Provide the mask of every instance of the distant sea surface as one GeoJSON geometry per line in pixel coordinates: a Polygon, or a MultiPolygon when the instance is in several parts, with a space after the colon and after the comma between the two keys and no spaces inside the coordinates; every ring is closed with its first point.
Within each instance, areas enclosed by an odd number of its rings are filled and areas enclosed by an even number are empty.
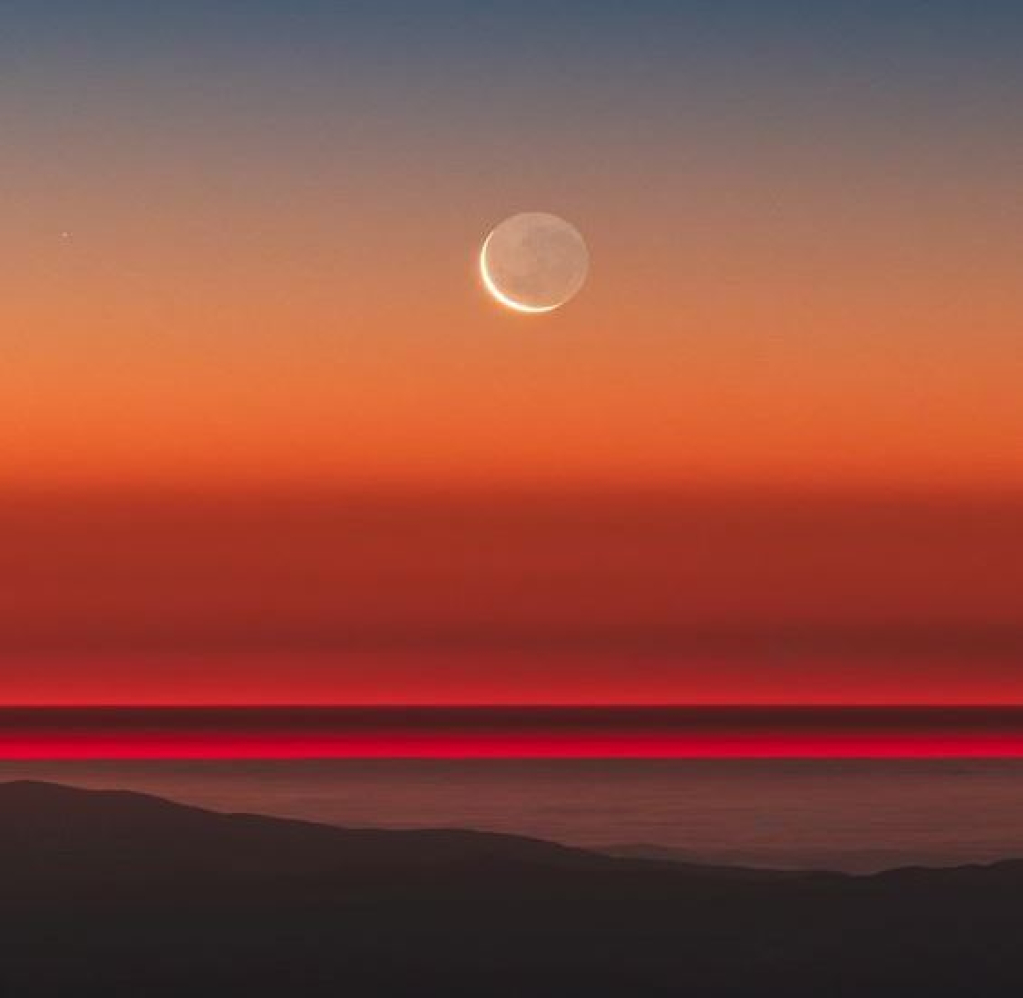
{"type": "Polygon", "coordinates": [[[863,871],[910,864],[947,865],[1023,856],[1023,760],[997,750],[1018,743],[1023,715],[1019,710],[825,711],[747,710],[727,708],[720,711],[567,710],[399,711],[21,711],[0,709],[0,780],[42,779],[88,787],[139,790],[217,810],[257,812],[352,826],[398,828],[453,826],[517,833],[586,846],[659,848],[688,861],[863,871]],[[674,757],[656,757],[649,749],[656,744],[673,746],[674,757]],[[328,745],[325,757],[315,757],[316,745],[328,745]]]}

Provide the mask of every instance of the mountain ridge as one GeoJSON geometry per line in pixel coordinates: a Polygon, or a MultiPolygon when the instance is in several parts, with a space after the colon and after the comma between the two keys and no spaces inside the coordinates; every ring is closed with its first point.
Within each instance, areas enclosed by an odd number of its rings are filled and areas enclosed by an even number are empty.
{"type": "Polygon", "coordinates": [[[0,789],[0,993],[37,998],[189,995],[196,998],[356,995],[360,998],[401,998],[426,993],[461,998],[640,998],[694,993],[706,998],[858,996],[866,992],[882,998],[1011,998],[1023,992],[1023,923],[1018,914],[1023,888],[1023,860],[942,869],[906,868],[866,876],[826,873],[781,874],[621,859],[534,839],[460,830],[381,831],[343,828],[249,814],[221,814],[130,791],[98,791],[18,780],[0,789]]]}

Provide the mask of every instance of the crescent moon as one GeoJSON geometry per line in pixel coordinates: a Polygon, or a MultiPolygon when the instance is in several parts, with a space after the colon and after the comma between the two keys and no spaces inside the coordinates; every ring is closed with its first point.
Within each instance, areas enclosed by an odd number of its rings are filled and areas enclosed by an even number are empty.
{"type": "Polygon", "coordinates": [[[530,314],[538,314],[550,312],[556,309],[558,305],[546,306],[531,306],[517,301],[507,295],[496,285],[487,268],[487,249],[494,236],[493,230],[484,242],[480,252],[479,263],[481,278],[488,292],[503,305],[520,312],[530,314]]]}
{"type": "Polygon", "coordinates": [[[483,242],[479,256],[480,277],[485,290],[500,304],[516,312],[535,315],[553,312],[567,303],[581,288],[585,282],[589,266],[589,253],[584,239],[575,227],[560,217],[545,212],[525,212],[507,218],[492,229],[483,242]]]}

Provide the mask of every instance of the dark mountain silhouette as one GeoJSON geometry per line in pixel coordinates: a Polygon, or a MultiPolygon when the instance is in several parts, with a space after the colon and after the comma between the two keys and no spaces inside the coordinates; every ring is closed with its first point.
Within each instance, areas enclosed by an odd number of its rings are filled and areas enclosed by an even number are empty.
{"type": "Polygon", "coordinates": [[[0,872],[8,899],[22,886],[25,901],[39,896],[44,886],[51,894],[88,884],[102,888],[105,895],[137,892],[142,885],[160,884],[162,890],[201,890],[232,881],[250,887],[270,878],[278,887],[299,883],[304,891],[310,877],[334,890],[363,882],[379,884],[382,879],[467,873],[477,870],[514,872],[521,866],[537,866],[547,869],[593,869],[615,865],[614,860],[584,851],[530,838],[456,830],[397,831],[346,829],[300,821],[244,814],[220,814],[133,792],[84,790],[51,784],[22,781],[0,785],[0,872]]]}
{"type": "Polygon", "coordinates": [[[810,871],[799,869],[776,868],[764,866],[742,866],[738,864],[717,863],[701,858],[692,851],[680,848],[649,843],[620,843],[596,847],[591,850],[607,857],[638,861],[652,861],[662,865],[668,865],[677,871],[684,871],[693,875],[716,876],[747,879],[772,880],[806,877],[810,871]]]}
{"type": "MultiPolygon", "coordinates": [[[[940,867],[955,865],[947,859],[947,852],[940,849],[929,855],[918,847],[866,848],[829,848],[825,845],[817,845],[811,850],[803,843],[788,849],[783,842],[774,843],[768,853],[762,846],[746,848],[723,844],[716,848],[703,847],[699,851],[651,842],[622,842],[590,847],[602,854],[621,858],[655,860],[659,862],[686,866],[719,869],[744,869],[750,872],[759,871],[764,874],[817,870],[830,870],[862,874],[874,873],[912,864],[940,867]]],[[[973,862],[967,858],[960,862],[973,862]]]]}
{"type": "Polygon", "coordinates": [[[1023,993],[1023,861],[944,870],[904,869],[867,877],[832,874],[780,874],[615,858],[521,837],[448,830],[397,832],[343,829],[257,816],[216,814],[137,794],[87,791],[36,783],[0,784],[0,995],[23,996],[357,996],[531,996],[842,996],[1017,996],[1023,993]]]}

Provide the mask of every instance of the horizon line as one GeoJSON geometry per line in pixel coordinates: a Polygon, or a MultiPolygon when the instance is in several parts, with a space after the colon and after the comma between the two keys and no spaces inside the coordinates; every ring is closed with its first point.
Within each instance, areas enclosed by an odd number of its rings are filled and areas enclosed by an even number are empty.
{"type": "Polygon", "coordinates": [[[426,709],[464,710],[507,709],[536,710],[615,710],[702,710],[835,710],[949,710],[1023,709],[1023,700],[1003,701],[803,701],[679,701],[661,702],[639,701],[480,701],[476,702],[446,701],[246,701],[239,702],[195,701],[82,702],[78,703],[37,701],[0,703],[0,710],[90,710],[176,710],[247,710],[288,710],[401,709],[405,710],[426,709]]]}

